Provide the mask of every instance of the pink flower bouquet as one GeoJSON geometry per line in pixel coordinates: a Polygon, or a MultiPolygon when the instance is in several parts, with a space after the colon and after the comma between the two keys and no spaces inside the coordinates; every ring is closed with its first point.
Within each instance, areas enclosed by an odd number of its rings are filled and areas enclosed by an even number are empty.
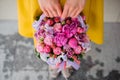
{"type": "Polygon", "coordinates": [[[86,24],[85,25],[85,20],[82,18],[85,16],[78,16],[78,17],[73,19],[69,17],[63,20],[62,19],[58,17],[50,18],[46,17],[44,14],[40,16],[39,20],[34,22],[33,25],[33,26],[35,30],[35,38],[37,43],[36,48],[36,52],[37,56],[46,62],[51,66],[59,68],[59,72],[60,71],[68,66],[71,66],[77,70],[80,66],[80,59],[84,53],[88,52],[90,49],[90,41],[86,33],[86,32],[88,28],[86,24]]]}

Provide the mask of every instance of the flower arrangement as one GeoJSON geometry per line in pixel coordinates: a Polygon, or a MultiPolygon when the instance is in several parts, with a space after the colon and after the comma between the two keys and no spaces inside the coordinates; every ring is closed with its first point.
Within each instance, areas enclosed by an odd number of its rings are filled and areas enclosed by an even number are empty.
{"type": "Polygon", "coordinates": [[[51,66],[59,68],[59,72],[60,71],[65,68],[71,66],[75,69],[78,70],[80,66],[80,57],[81,59],[83,55],[90,50],[90,41],[86,33],[88,27],[85,23],[85,21],[84,16],[78,16],[77,18],[73,18],[75,19],[69,17],[63,20],[59,17],[50,18],[46,17],[44,14],[40,16],[39,20],[34,22],[33,25],[35,32],[34,36],[36,40],[37,43],[36,48],[36,55],[44,61],[48,63],[51,66]]]}

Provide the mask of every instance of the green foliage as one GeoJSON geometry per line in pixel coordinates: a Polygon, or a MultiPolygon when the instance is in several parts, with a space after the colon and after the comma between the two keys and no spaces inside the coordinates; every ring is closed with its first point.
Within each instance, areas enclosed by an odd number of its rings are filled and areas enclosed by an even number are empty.
{"type": "Polygon", "coordinates": [[[40,53],[36,51],[38,50],[35,49],[35,55],[38,56],[36,57],[40,59],[40,53]]]}
{"type": "Polygon", "coordinates": [[[69,60],[73,62],[75,60],[73,58],[69,58],[69,60]]]}

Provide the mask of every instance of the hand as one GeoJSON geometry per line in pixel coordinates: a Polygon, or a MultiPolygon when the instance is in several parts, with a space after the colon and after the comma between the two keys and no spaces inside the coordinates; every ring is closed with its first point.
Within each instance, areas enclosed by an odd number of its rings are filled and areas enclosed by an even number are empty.
{"type": "Polygon", "coordinates": [[[52,17],[61,16],[62,12],[61,6],[59,0],[38,0],[40,7],[44,14],[48,17],[52,17]]]}
{"type": "Polygon", "coordinates": [[[62,16],[63,19],[67,17],[71,17],[74,18],[78,16],[83,9],[85,5],[85,1],[87,0],[66,0],[66,3],[65,3],[63,11],[62,16]]]}

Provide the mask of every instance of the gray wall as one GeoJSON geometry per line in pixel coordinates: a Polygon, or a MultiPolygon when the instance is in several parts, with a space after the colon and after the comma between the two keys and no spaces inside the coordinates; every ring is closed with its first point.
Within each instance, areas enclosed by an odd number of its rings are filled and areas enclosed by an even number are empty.
{"type": "MultiPolygon", "coordinates": [[[[120,8],[119,4],[120,6],[120,0],[104,0],[104,18],[105,22],[120,22],[120,11],[119,6],[120,8]]],[[[17,20],[17,3],[16,5],[17,0],[0,0],[0,20],[17,20]]]]}

